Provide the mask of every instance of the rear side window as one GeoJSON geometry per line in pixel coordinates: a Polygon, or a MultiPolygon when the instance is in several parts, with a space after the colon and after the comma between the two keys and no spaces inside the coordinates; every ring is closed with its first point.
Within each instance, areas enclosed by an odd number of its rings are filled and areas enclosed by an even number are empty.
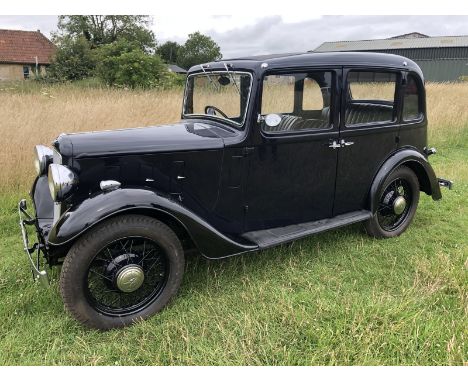
{"type": "Polygon", "coordinates": [[[351,71],[348,75],[348,89],[345,118],[346,127],[347,126],[376,123],[391,122],[394,120],[395,96],[396,90],[397,76],[395,73],[374,71],[351,71]]]}
{"type": "Polygon", "coordinates": [[[407,83],[404,91],[403,110],[403,120],[406,121],[415,120],[421,118],[422,112],[420,105],[419,93],[419,89],[418,84],[414,75],[410,74],[407,79],[407,83]]]}

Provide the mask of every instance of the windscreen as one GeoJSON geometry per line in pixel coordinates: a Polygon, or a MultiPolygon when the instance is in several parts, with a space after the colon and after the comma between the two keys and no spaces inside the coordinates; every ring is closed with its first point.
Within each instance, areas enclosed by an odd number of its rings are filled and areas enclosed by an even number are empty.
{"type": "Polygon", "coordinates": [[[233,72],[225,72],[221,73],[205,73],[190,76],[187,82],[187,86],[184,107],[184,115],[189,116],[208,116],[218,118],[232,122],[237,125],[241,125],[244,121],[251,87],[251,77],[249,74],[233,72]]]}

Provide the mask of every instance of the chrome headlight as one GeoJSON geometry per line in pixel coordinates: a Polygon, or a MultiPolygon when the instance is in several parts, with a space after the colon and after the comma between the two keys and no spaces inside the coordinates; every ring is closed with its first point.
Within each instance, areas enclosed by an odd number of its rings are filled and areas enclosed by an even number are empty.
{"type": "Polygon", "coordinates": [[[51,195],[54,201],[58,201],[64,198],[73,188],[77,182],[77,178],[73,171],[63,165],[57,164],[50,164],[48,172],[48,182],[51,195]]]}
{"type": "Polygon", "coordinates": [[[35,154],[34,165],[38,176],[45,174],[48,164],[52,163],[53,157],[53,153],[52,149],[42,145],[39,145],[35,146],[35,154]]]}

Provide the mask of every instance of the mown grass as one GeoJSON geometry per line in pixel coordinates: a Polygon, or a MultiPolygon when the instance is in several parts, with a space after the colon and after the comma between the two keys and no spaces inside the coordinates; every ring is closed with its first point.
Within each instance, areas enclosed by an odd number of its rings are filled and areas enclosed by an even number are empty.
{"type": "MultiPolygon", "coordinates": [[[[51,288],[44,290],[33,284],[20,244],[16,210],[16,201],[26,195],[26,183],[9,180],[11,188],[0,193],[0,364],[105,365],[242,365],[315,365],[319,364],[452,365],[467,364],[468,290],[468,239],[467,198],[468,184],[468,117],[465,112],[468,87],[457,88],[457,97],[447,100],[452,85],[428,85],[429,110],[438,109],[441,103],[459,105],[455,115],[433,121],[438,115],[432,115],[430,130],[431,145],[438,147],[438,154],[430,158],[437,174],[455,180],[454,191],[443,190],[443,199],[437,203],[423,193],[414,222],[403,236],[389,240],[374,240],[365,235],[360,224],[318,235],[292,244],[263,252],[215,262],[207,261],[197,256],[189,257],[180,293],[169,307],[150,320],[122,330],[100,332],[83,328],[65,313],[58,291],[58,270],[53,270],[51,288]]],[[[70,89],[62,89],[62,94],[70,96],[68,114],[62,117],[72,125],[78,119],[72,113],[74,101],[90,99],[110,106],[113,94],[103,93],[101,98],[95,93],[74,94],[70,89]]],[[[111,112],[96,107],[83,119],[90,122],[103,116],[111,119],[111,112]]],[[[28,144],[36,139],[21,123],[7,125],[28,140],[28,144]]],[[[25,163],[3,162],[2,167],[27,168],[31,160],[30,147],[26,147],[25,163]]],[[[164,99],[169,95],[147,92],[133,97],[164,99]]],[[[39,122],[42,126],[56,123],[58,112],[39,122]]],[[[123,106],[123,96],[118,91],[113,100],[123,106]]],[[[128,122],[133,116],[130,107],[124,120],[128,122]]],[[[0,122],[2,137],[7,133],[5,125],[0,122]]],[[[137,125],[144,115],[133,115],[137,125]]]]}

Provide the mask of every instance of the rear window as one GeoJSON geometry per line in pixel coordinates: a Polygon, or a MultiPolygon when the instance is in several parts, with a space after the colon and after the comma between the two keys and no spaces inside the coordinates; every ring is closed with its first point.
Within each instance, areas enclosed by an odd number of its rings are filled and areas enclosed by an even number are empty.
{"type": "Polygon", "coordinates": [[[391,122],[394,121],[394,112],[397,77],[396,73],[375,71],[351,71],[348,75],[348,89],[345,119],[347,126],[375,123],[391,122]]]}
{"type": "Polygon", "coordinates": [[[351,72],[348,77],[348,81],[350,89],[350,95],[353,100],[364,100],[385,101],[392,102],[394,101],[396,85],[396,73],[376,72],[351,72]]]}
{"type": "Polygon", "coordinates": [[[418,119],[421,117],[422,113],[421,106],[420,108],[419,89],[418,84],[414,75],[409,74],[408,77],[404,92],[403,109],[403,120],[408,121],[418,119]]]}

